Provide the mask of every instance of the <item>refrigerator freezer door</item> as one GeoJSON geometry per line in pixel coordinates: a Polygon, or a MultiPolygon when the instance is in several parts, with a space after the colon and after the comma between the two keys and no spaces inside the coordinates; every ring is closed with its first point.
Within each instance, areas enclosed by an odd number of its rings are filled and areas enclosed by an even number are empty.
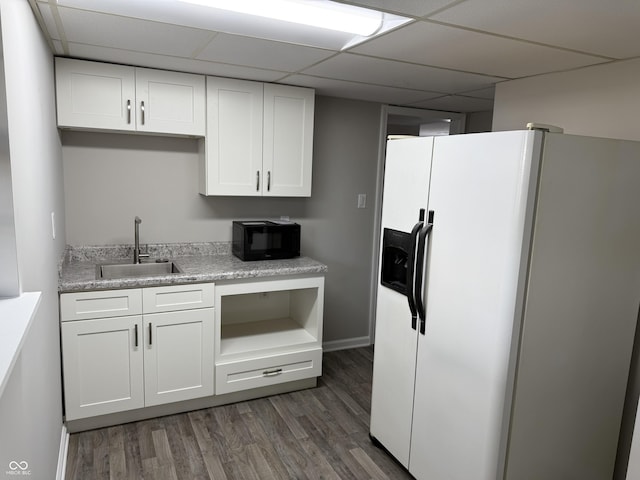
{"type": "MultiPolygon", "coordinates": [[[[412,417],[417,339],[417,330],[411,329],[411,313],[405,296],[380,284],[380,272],[378,272],[378,284],[375,343],[370,433],[407,468],[408,464],[412,417]]],[[[385,168],[385,179],[383,195],[382,227],[409,232],[418,221],[419,210],[427,207],[433,137],[388,141],[385,168]]]]}
{"type": "Polygon", "coordinates": [[[419,335],[413,421],[409,470],[417,479],[496,480],[500,461],[501,444],[514,316],[522,296],[517,286],[523,282],[522,265],[526,265],[527,243],[536,179],[538,156],[541,134],[537,132],[503,132],[436,138],[434,147],[429,208],[435,212],[434,225],[427,248],[426,293],[426,335],[419,335]]]}
{"type": "Polygon", "coordinates": [[[418,220],[419,210],[426,209],[427,205],[431,166],[431,159],[434,137],[420,137],[387,141],[387,145],[384,176],[383,199],[381,222],[382,227],[409,232],[418,220]]]}

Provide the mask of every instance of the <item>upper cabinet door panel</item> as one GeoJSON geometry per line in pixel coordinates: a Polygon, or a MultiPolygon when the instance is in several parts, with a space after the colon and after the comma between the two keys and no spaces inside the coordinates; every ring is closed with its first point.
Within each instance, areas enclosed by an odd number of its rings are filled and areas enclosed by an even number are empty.
{"type": "Polygon", "coordinates": [[[62,127],[94,128],[124,130],[135,130],[136,117],[135,112],[135,79],[134,68],[117,65],[83,61],[64,58],[56,58],[56,74],[58,125],[62,127]]]}
{"type": "Polygon", "coordinates": [[[205,136],[205,76],[199,75],[139,68],[135,68],[136,82],[136,114],[138,131],[201,136],[205,136]]]}
{"type": "Polygon", "coordinates": [[[271,84],[264,84],[264,127],[263,172],[266,177],[262,195],[269,196],[311,196],[312,161],[314,110],[314,90],[311,89],[271,84]]]}
{"type": "Polygon", "coordinates": [[[205,171],[203,175],[205,182],[201,189],[201,193],[212,195],[226,195],[261,196],[264,181],[262,173],[262,151],[263,83],[212,77],[207,77],[207,131],[205,171]]]}

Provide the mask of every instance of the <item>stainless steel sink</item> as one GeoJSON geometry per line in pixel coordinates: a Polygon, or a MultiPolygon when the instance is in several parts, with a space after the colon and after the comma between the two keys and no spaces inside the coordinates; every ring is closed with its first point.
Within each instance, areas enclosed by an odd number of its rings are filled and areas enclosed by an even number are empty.
{"type": "Polygon", "coordinates": [[[149,276],[159,276],[182,273],[182,270],[173,262],[166,262],[127,264],[100,264],[96,266],[96,279],[112,279],[136,277],[149,276]]]}

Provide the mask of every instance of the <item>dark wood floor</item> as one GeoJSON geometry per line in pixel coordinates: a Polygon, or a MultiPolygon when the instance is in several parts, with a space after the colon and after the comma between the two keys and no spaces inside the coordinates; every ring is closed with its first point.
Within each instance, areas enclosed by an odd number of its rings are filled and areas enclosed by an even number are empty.
{"type": "Polygon", "coordinates": [[[371,347],[325,353],[323,364],[323,373],[317,388],[192,412],[74,434],[70,437],[66,480],[117,479],[179,480],[354,479],[409,479],[413,478],[383,451],[372,444],[368,434],[371,389],[372,357],[371,347]]]}

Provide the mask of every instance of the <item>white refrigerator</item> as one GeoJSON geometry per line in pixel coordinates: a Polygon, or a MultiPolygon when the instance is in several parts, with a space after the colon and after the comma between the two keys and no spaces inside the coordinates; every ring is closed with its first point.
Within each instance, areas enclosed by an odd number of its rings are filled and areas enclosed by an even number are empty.
{"type": "Polygon", "coordinates": [[[640,307],[640,143],[557,134],[529,130],[388,141],[382,210],[381,254],[379,263],[370,436],[396,458],[417,480],[608,480],[612,478],[635,331],[640,307]]]}

